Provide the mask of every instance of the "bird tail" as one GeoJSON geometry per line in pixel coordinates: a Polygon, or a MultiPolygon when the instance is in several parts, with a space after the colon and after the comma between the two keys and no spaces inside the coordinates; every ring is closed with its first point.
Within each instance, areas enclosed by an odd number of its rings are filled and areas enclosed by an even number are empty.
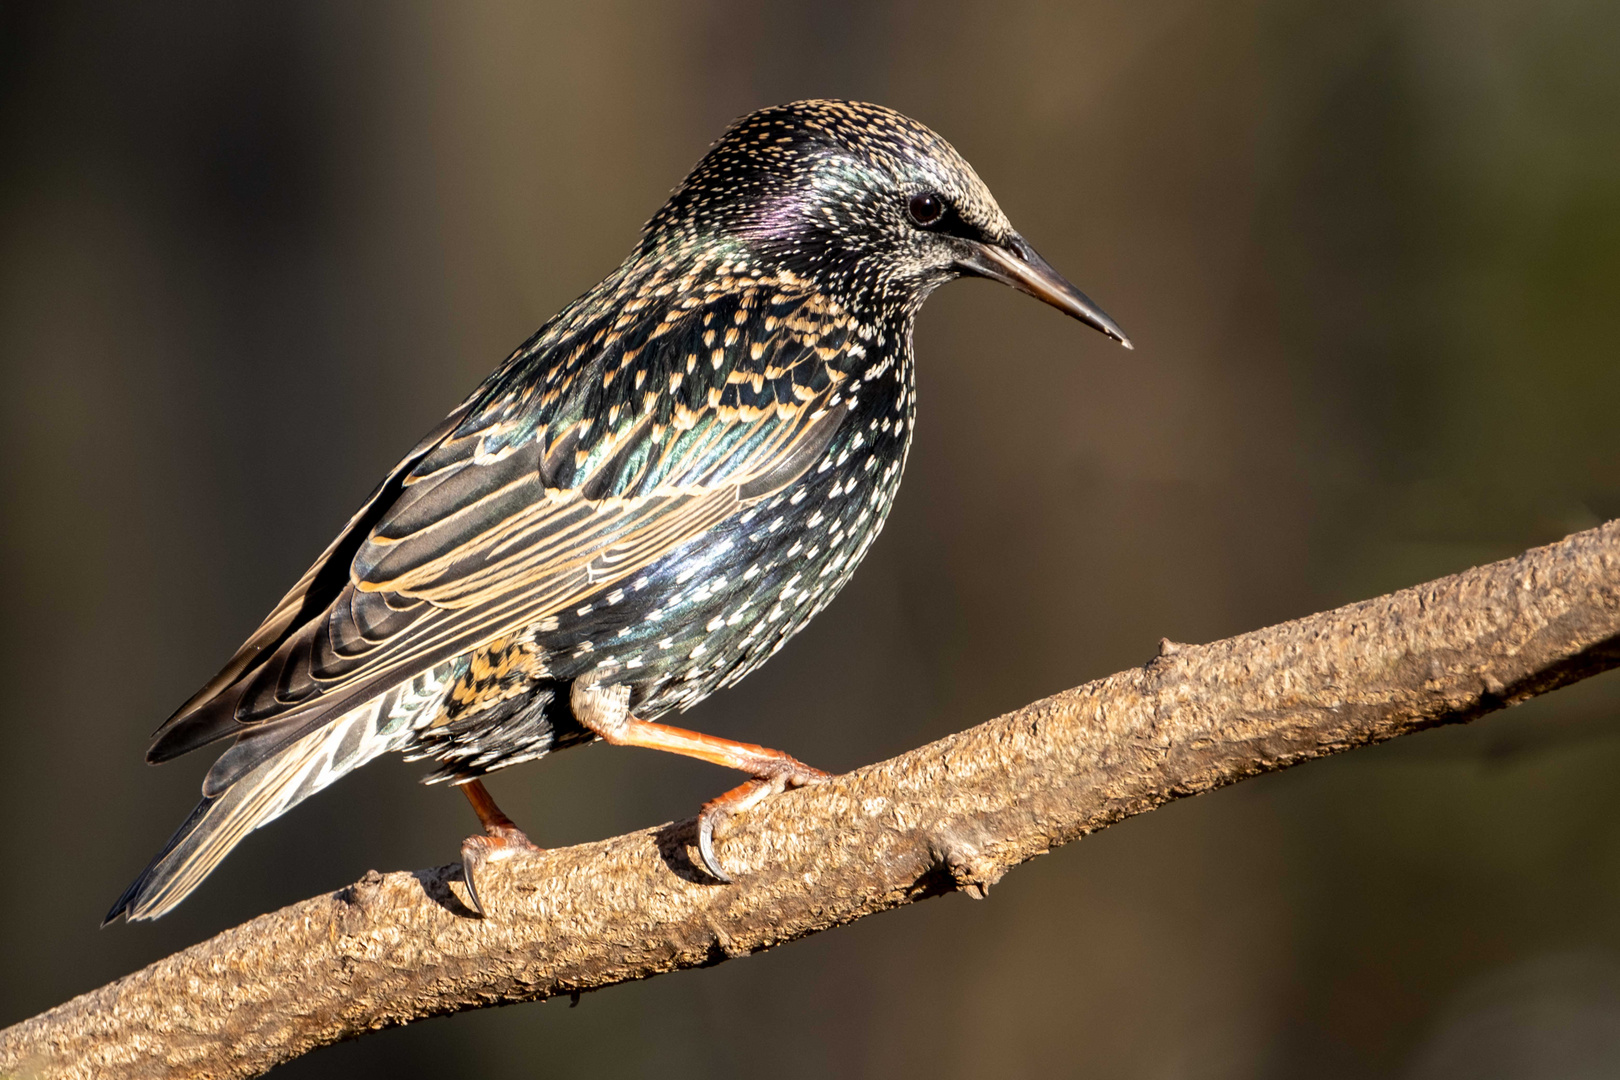
{"type": "Polygon", "coordinates": [[[349,772],[394,747],[397,738],[380,738],[373,727],[380,702],[373,702],[289,743],[217,795],[204,798],[148,867],[113,905],[102,925],[115,921],[121,914],[131,921],[158,918],[180,903],[248,833],[269,822],[349,772]]]}

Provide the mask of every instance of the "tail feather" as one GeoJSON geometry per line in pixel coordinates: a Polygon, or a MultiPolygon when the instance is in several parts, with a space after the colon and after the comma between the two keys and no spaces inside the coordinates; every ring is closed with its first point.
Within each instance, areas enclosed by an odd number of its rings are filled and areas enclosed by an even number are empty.
{"type": "Polygon", "coordinates": [[[103,925],[125,916],[131,921],[159,918],[183,900],[248,833],[272,820],[347,773],[399,745],[410,734],[410,709],[400,710],[399,695],[391,693],[293,741],[218,794],[204,798],[154,860],[114,904],[103,925]]]}

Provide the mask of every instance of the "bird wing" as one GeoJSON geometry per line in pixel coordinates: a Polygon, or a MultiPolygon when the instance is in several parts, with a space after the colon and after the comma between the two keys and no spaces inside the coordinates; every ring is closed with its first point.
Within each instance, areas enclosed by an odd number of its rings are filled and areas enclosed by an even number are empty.
{"type": "Polygon", "coordinates": [[[205,780],[204,793],[213,796],[292,741],[419,673],[502,635],[541,623],[644,568],[797,478],[822,455],[847,410],[842,362],[860,348],[853,323],[810,297],[730,290],[661,320],[587,322],[537,336],[399,465],[322,557],[213,681],[157,732],[148,760],[163,760],[218,739],[237,736],[205,780]]]}

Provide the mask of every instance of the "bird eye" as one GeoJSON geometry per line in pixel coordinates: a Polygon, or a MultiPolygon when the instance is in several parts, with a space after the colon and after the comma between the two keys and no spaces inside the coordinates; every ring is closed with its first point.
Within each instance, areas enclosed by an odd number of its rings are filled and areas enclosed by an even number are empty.
{"type": "Polygon", "coordinates": [[[911,197],[908,204],[908,214],[916,225],[926,227],[937,223],[945,213],[945,201],[935,192],[922,192],[911,197]]]}

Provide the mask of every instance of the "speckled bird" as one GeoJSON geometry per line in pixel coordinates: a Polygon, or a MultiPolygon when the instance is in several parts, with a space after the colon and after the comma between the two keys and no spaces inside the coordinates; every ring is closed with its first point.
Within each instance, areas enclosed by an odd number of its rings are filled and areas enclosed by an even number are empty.
{"type": "Polygon", "coordinates": [[[932,130],[887,108],[845,101],[801,101],[752,113],[730,126],[644,228],[640,241],[620,267],[546,323],[401,461],[221,672],[159,728],[146,758],[154,764],[220,741],[229,743],[204,779],[202,802],[107,916],[152,919],[174,908],[246,834],[387,751],[434,763],[428,779],[462,786],[485,828],[461,849],[471,907],[483,913],[475,882],[489,863],[534,846],[494,804],[479,777],[590,740],[671,751],[744,771],[751,779],[702,807],[696,832],[701,861],[719,883],[730,880],[716,852],[717,826],[774,792],[826,778],[787,754],[657,723],[754,671],[830,602],[868,551],[895,498],[915,423],[913,324],[921,304],[940,285],[962,275],[988,276],[1051,304],[1130,347],[1119,326],[1051,268],[1014,229],[970,165],[932,130]]]}

